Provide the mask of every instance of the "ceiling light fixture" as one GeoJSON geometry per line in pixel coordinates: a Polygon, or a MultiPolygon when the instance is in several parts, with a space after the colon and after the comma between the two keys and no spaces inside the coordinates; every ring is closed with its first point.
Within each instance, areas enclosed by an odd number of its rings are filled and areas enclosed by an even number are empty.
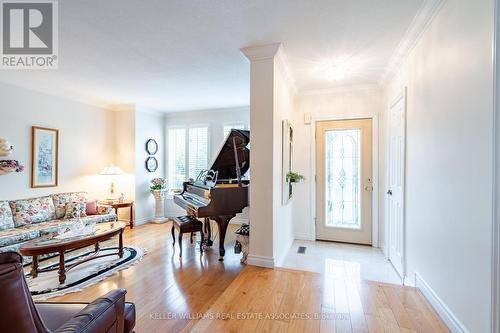
{"type": "Polygon", "coordinates": [[[321,79],[333,82],[334,81],[340,81],[352,76],[359,72],[363,66],[361,61],[347,57],[345,58],[340,58],[321,62],[315,69],[315,76],[321,79]]]}

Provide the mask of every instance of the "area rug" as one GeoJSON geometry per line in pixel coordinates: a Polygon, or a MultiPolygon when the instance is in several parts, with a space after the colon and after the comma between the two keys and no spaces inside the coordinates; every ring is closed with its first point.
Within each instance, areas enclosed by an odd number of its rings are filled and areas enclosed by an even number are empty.
{"type": "MultiPolygon", "coordinates": [[[[68,293],[77,292],[106,278],[122,270],[130,267],[136,264],[142,259],[146,252],[145,250],[138,247],[128,245],[123,248],[124,254],[122,258],[117,255],[111,255],[91,260],[76,266],[69,270],[66,274],[66,280],[64,284],[59,284],[57,269],[53,271],[40,273],[34,280],[28,272],[26,276],[29,288],[34,300],[44,300],[49,298],[63,295],[68,293]]],[[[93,254],[95,251],[89,250],[72,256],[67,255],[66,263],[70,264],[93,254]]],[[[105,247],[100,250],[100,254],[113,253],[117,252],[117,247],[105,247]]],[[[40,261],[40,268],[58,268],[58,262],[52,262],[44,266],[44,261],[40,261]]]]}

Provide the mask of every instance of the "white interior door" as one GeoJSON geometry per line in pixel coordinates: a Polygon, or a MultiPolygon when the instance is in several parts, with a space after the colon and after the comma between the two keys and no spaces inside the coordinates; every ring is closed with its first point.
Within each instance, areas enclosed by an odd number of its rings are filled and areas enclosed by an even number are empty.
{"type": "Polygon", "coordinates": [[[387,192],[388,200],[388,225],[389,235],[388,239],[389,251],[388,250],[389,259],[402,278],[404,278],[404,216],[404,201],[405,193],[404,189],[405,183],[405,154],[406,102],[406,97],[404,93],[390,108],[389,131],[389,175],[388,173],[389,187],[387,192]]]}
{"type": "Polygon", "coordinates": [[[355,120],[321,121],[316,123],[316,171],[317,175],[316,190],[316,239],[371,245],[372,239],[372,119],[357,119],[355,120]]]}

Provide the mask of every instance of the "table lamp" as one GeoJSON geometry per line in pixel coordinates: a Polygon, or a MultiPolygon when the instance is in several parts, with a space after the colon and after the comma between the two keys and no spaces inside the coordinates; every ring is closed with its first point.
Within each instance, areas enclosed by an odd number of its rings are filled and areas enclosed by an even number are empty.
{"type": "MultiPolygon", "coordinates": [[[[104,168],[100,173],[100,175],[115,176],[119,175],[123,175],[123,171],[118,166],[112,165],[104,168]]],[[[106,199],[112,201],[117,200],[114,196],[114,182],[112,177],[111,181],[110,186],[110,197],[106,199]]]]}

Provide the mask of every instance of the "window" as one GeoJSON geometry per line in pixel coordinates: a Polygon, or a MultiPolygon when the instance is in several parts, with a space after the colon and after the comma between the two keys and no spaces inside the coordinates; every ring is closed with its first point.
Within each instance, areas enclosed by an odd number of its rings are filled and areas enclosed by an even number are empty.
{"type": "Polygon", "coordinates": [[[201,171],[208,168],[208,127],[201,127],[183,128],[172,128],[168,129],[168,185],[170,189],[177,189],[182,187],[182,183],[191,178],[196,178],[201,171]]]}
{"type": "Polygon", "coordinates": [[[182,182],[186,181],[186,171],[185,164],[186,156],[185,152],[186,148],[186,129],[182,128],[174,128],[168,130],[168,185],[170,189],[182,187],[182,182]]]}
{"type": "Polygon", "coordinates": [[[225,124],[223,128],[223,132],[224,140],[228,136],[232,128],[233,129],[245,129],[245,127],[246,127],[244,123],[238,122],[239,123],[225,124]]]}
{"type": "Polygon", "coordinates": [[[198,127],[194,128],[189,128],[189,159],[188,163],[189,169],[188,178],[192,178],[195,179],[201,171],[207,169],[208,165],[208,127],[198,127]]]}

